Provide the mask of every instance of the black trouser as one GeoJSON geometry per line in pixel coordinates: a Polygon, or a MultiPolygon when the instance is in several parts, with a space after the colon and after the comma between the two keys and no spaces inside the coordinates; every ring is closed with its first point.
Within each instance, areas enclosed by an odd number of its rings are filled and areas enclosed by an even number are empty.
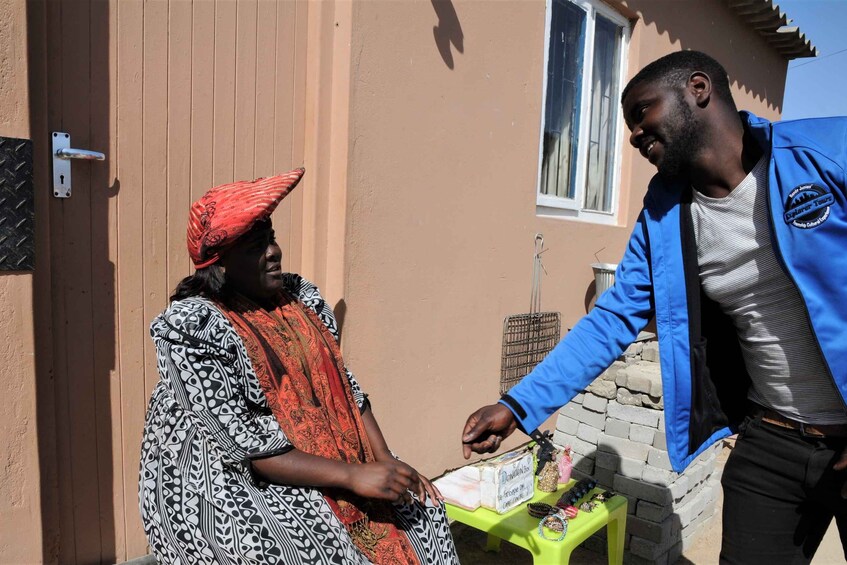
{"type": "Polygon", "coordinates": [[[847,443],[847,438],[826,439],[803,437],[799,430],[792,430],[761,422],[759,418],[748,417],[741,429],[736,445],[728,459],[722,478],[724,496],[722,546],[720,560],[722,564],[758,564],[809,563],[834,516],[837,523],[843,547],[847,547],[847,501],[840,496],[847,472],[833,470],[832,466],[847,443]]]}

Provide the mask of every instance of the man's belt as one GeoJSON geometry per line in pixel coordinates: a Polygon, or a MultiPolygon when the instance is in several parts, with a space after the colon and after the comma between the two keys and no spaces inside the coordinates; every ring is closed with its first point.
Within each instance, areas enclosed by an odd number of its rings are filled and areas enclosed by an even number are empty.
{"type": "Polygon", "coordinates": [[[762,422],[788,429],[799,431],[802,436],[820,438],[847,438],[847,424],[835,424],[831,425],[819,424],[807,424],[790,419],[775,411],[758,405],[754,405],[752,415],[755,417],[759,417],[762,422]]]}

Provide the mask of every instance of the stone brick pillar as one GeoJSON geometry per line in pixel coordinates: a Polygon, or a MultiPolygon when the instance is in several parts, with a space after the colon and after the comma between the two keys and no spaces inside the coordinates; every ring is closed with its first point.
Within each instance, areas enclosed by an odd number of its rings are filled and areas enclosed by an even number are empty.
{"type": "MultiPolygon", "coordinates": [[[[635,564],[648,563],[671,564],[689,547],[704,524],[714,516],[720,480],[715,471],[719,444],[709,448],[681,474],[672,471],[666,447],[661,376],[657,341],[633,345],[581,394],[560,410],[553,441],[558,445],[572,447],[575,475],[593,476],[599,484],[629,498],[625,562],[635,564]]],[[[587,547],[605,552],[605,531],[586,541],[587,547]]]]}

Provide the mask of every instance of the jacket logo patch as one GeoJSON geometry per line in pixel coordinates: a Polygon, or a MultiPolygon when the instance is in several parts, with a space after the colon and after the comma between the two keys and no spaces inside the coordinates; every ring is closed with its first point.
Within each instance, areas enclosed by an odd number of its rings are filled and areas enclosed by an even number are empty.
{"type": "Polygon", "coordinates": [[[834,197],[827,189],[812,183],[796,186],[789,194],[785,204],[784,223],[800,228],[807,229],[817,227],[827,220],[830,214],[830,207],[834,202],[834,197]]]}

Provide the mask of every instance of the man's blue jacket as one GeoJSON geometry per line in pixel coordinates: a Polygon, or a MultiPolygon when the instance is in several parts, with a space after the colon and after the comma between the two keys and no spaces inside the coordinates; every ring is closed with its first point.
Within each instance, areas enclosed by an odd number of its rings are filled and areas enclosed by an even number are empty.
{"type": "MultiPolygon", "coordinates": [[[[732,433],[746,413],[749,381],[733,323],[701,292],[694,235],[689,212],[691,187],[665,181],[657,175],[650,181],[643,208],[616,273],[614,285],[599,298],[596,305],[531,373],[500,400],[513,412],[522,430],[530,432],[587,386],[617,358],[654,315],[658,334],[668,452],[674,469],[680,472],[710,444],[732,433]]],[[[746,112],[741,112],[746,134],[770,154],[768,200],[774,250],[783,267],[800,292],[822,357],[843,401],[847,396],[847,200],[847,117],[810,119],[772,123],[746,112]]]]}

